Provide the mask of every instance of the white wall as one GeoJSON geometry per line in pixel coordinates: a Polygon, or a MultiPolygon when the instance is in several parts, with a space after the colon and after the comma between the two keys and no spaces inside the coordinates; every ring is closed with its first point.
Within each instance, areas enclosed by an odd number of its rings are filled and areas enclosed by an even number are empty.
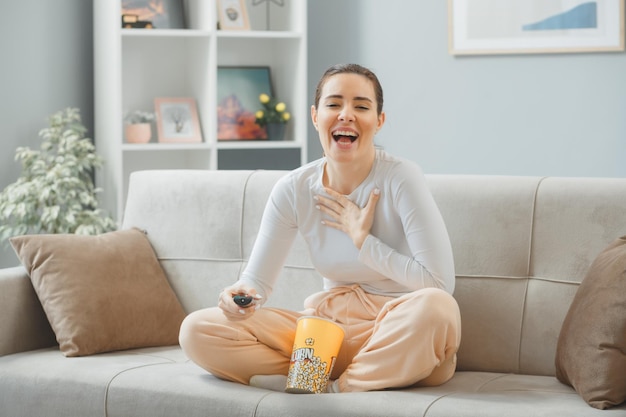
{"type": "MultiPolygon", "coordinates": [[[[67,107],[79,107],[90,136],[93,132],[92,7],[91,1],[81,0],[23,0],[15,1],[1,0],[0,5],[0,102],[0,190],[16,181],[21,172],[21,166],[14,161],[15,150],[19,145],[38,149],[41,141],[37,133],[47,126],[47,116],[67,107]]],[[[9,247],[0,242],[0,267],[20,265],[17,258],[9,247]]]]}
{"type": "MultiPolygon", "coordinates": [[[[336,62],[354,61],[369,67],[377,73],[384,88],[387,123],[378,136],[378,142],[390,152],[418,161],[426,173],[489,174],[622,177],[626,175],[626,53],[550,54],[455,57],[448,54],[447,1],[381,0],[310,0],[309,5],[309,90],[313,101],[312,91],[324,68],[336,62]]],[[[313,129],[310,133],[310,158],[321,155],[313,129]]]]}

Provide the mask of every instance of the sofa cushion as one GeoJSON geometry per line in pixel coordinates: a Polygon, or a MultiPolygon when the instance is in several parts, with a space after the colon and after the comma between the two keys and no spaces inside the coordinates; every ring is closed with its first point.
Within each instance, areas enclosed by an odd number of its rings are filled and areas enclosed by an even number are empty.
{"type": "Polygon", "coordinates": [[[557,345],[555,364],[557,378],[562,382],[573,386],[583,399],[593,407],[603,409],[619,404],[626,400],[626,317],[626,235],[614,241],[597,256],[579,287],[562,326],[557,345]]]}
{"type": "Polygon", "coordinates": [[[10,238],[10,242],[22,263],[29,273],[34,288],[55,334],[62,353],[66,356],[81,356],[102,352],[141,347],[173,345],[177,344],[179,328],[185,313],[170,285],[145,234],[136,228],[93,236],[65,234],[49,235],[29,235],[10,238]]]}

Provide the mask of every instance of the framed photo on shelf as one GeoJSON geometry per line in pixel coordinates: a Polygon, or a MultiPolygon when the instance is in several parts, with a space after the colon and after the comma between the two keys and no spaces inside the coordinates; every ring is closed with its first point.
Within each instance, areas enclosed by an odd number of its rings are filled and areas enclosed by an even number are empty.
{"type": "Polygon", "coordinates": [[[506,54],[537,53],[565,53],[619,51],[624,51],[624,0],[571,0],[567,1],[525,0],[508,0],[505,7],[501,5],[501,0],[448,0],[449,26],[449,53],[455,55],[506,54]]]}
{"type": "Polygon", "coordinates": [[[217,0],[219,30],[249,30],[250,27],[245,0],[217,0]]]}
{"type": "Polygon", "coordinates": [[[122,28],[167,29],[181,29],[185,28],[183,0],[121,0],[122,28]]]}
{"type": "Polygon", "coordinates": [[[202,142],[202,137],[195,99],[191,98],[154,98],[158,137],[158,142],[163,143],[198,143],[202,142]]]}
{"type": "Polygon", "coordinates": [[[260,94],[264,93],[273,96],[270,68],[265,66],[257,67],[218,67],[217,79],[218,91],[218,140],[246,140],[267,139],[266,129],[256,124],[256,111],[260,110],[262,105],[259,100],[260,94]]]}

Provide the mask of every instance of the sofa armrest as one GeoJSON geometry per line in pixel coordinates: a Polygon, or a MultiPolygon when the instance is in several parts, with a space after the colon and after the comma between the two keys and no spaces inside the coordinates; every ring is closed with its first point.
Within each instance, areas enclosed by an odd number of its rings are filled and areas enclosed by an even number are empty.
{"type": "Polygon", "coordinates": [[[56,344],[55,337],[25,269],[21,267],[17,267],[0,269],[0,356],[52,346],[56,344]]]}

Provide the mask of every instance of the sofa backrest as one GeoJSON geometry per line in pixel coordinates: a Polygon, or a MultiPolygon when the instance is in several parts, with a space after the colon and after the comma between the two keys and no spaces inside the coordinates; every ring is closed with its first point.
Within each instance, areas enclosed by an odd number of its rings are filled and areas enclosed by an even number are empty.
{"type": "MultiPolygon", "coordinates": [[[[457,282],[454,296],[459,302],[462,318],[462,342],[458,357],[458,369],[545,375],[554,375],[554,358],[560,327],[579,284],[596,255],[614,239],[626,233],[626,179],[440,175],[428,175],[427,180],[446,223],[454,251],[457,282]]],[[[145,230],[173,287],[187,311],[215,305],[219,291],[236,280],[246,263],[253,245],[265,204],[273,185],[286,171],[226,171],[158,170],[131,173],[126,209],[122,228],[137,227],[145,230]]],[[[304,241],[298,236],[269,304],[300,311],[304,297],[322,288],[320,277],[312,267],[304,241]]]]}

